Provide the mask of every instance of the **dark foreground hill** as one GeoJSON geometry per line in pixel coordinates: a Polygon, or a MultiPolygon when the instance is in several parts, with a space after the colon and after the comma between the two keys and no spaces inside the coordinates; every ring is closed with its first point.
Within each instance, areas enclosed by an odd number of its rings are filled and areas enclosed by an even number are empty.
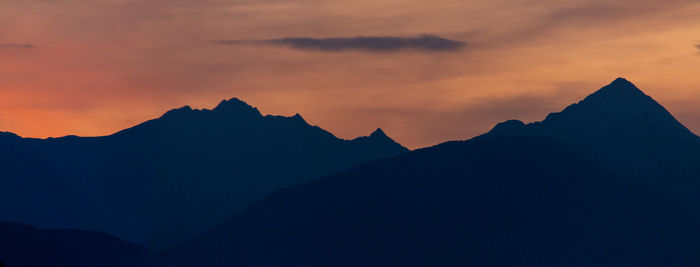
{"type": "Polygon", "coordinates": [[[122,241],[112,236],[103,233],[71,230],[42,230],[26,225],[10,223],[0,223],[0,261],[10,267],[24,267],[28,266],[37,267],[119,267],[127,266],[134,267],[147,267],[148,250],[135,244],[122,241]]]}
{"type": "Polygon", "coordinates": [[[528,125],[513,121],[501,124],[488,134],[465,142],[452,142],[361,165],[343,173],[277,192],[252,206],[215,229],[159,255],[156,266],[696,266],[700,259],[700,213],[692,195],[699,195],[697,164],[700,154],[698,138],[679,123],[662,107],[625,80],[619,79],[577,104],[549,116],[545,121],[528,125]]]}
{"type": "Polygon", "coordinates": [[[464,142],[452,142],[391,159],[378,161],[363,165],[341,174],[275,193],[206,235],[186,243],[161,256],[157,266],[549,266],[693,266],[700,261],[700,219],[697,212],[643,186],[629,183],[618,175],[574,155],[549,139],[520,136],[479,138],[464,142]]]}
{"type": "Polygon", "coordinates": [[[213,110],[195,110],[185,107],[167,112],[161,117],[109,136],[89,138],[71,136],[53,139],[25,139],[9,133],[0,134],[0,171],[0,220],[26,223],[44,228],[65,228],[104,231],[126,240],[148,245],[155,249],[161,249],[212,228],[253,202],[278,189],[303,183],[319,177],[336,173],[359,163],[403,153],[407,150],[378,130],[369,136],[350,140],[339,139],[324,130],[306,123],[302,117],[262,116],[258,110],[237,99],[222,102],[213,110]]]}

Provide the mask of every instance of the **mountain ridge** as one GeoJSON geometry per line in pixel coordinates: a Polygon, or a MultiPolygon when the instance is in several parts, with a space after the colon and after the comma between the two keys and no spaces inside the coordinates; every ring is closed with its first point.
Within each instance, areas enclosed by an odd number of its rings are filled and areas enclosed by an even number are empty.
{"type": "Polygon", "coordinates": [[[568,123],[575,123],[581,120],[594,120],[603,118],[606,114],[621,122],[622,120],[631,118],[638,119],[643,116],[647,119],[652,119],[665,120],[662,122],[674,127],[683,134],[689,134],[696,138],[700,138],[679,122],[660,104],[641,90],[631,82],[624,78],[617,78],[613,82],[589,95],[582,100],[578,102],[565,107],[562,111],[549,113],[544,120],[530,123],[525,123],[518,120],[511,120],[499,123],[488,132],[495,133],[502,131],[512,131],[523,126],[536,127],[543,127],[548,124],[564,121],[568,123]]]}
{"type": "Polygon", "coordinates": [[[700,188],[700,179],[693,179],[689,177],[700,177],[700,138],[677,120],[660,104],[627,80],[621,78],[593,93],[579,102],[568,106],[560,112],[551,113],[542,121],[525,124],[516,120],[499,123],[485,135],[522,135],[548,137],[555,139],[592,158],[605,163],[606,167],[621,173],[630,173],[630,180],[655,188],[694,207],[700,208],[700,196],[693,188],[700,188]]]}
{"type": "Polygon", "coordinates": [[[528,124],[515,120],[500,123],[490,132],[466,141],[454,141],[359,165],[349,170],[276,192],[252,205],[209,232],[176,246],[157,256],[156,266],[249,266],[372,266],[615,266],[636,265],[659,266],[692,266],[700,260],[700,197],[700,148],[697,137],[691,133],[660,105],[626,80],[620,79],[542,121],[528,124]],[[609,103],[626,103],[630,105],[614,106],[609,103]]]}
{"type": "Polygon", "coordinates": [[[692,266],[700,257],[696,252],[699,247],[693,240],[700,240],[700,233],[695,225],[700,219],[699,213],[641,186],[626,183],[612,172],[569,152],[554,140],[528,136],[482,136],[468,141],[455,141],[360,165],[343,173],[277,192],[258,202],[208,233],[179,245],[158,256],[155,266],[361,266],[470,266],[609,266],[670,263],[676,266],[692,266]]]}
{"type": "Polygon", "coordinates": [[[13,134],[5,134],[11,138],[0,138],[0,142],[8,142],[4,153],[0,153],[0,165],[9,177],[0,181],[0,220],[21,222],[46,228],[70,228],[108,232],[126,240],[161,249],[176,241],[203,230],[260,197],[276,189],[334,173],[366,161],[404,153],[407,149],[389,138],[361,137],[351,140],[340,139],[319,127],[310,125],[299,115],[289,117],[268,115],[262,116],[257,109],[236,98],[221,101],[215,109],[193,109],[187,106],[170,110],[159,117],[107,136],[93,137],[70,136],[44,139],[22,138],[13,134]]]}

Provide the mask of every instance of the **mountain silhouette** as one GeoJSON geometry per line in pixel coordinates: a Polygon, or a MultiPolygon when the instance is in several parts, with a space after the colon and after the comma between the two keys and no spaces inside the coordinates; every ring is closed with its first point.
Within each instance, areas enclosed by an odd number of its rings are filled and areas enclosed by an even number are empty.
{"type": "Polygon", "coordinates": [[[530,124],[514,121],[502,122],[489,133],[467,141],[455,141],[360,165],[344,172],[273,193],[209,232],[158,255],[155,266],[695,266],[700,260],[700,209],[689,204],[691,191],[700,196],[695,162],[700,156],[696,149],[699,139],[679,123],[661,106],[626,80],[619,79],[562,112],[550,114],[544,121],[530,124]],[[683,185],[687,186],[682,197],[672,193],[683,185]]]}
{"type": "Polygon", "coordinates": [[[379,129],[369,136],[350,140],[343,140],[320,128],[310,125],[298,114],[292,117],[261,115],[257,109],[235,98],[223,101],[213,110],[191,108],[187,106],[169,111],[161,117],[111,135],[102,137],[83,137],[69,136],[61,138],[37,139],[22,138],[10,133],[0,134],[0,167],[3,171],[3,177],[0,181],[0,220],[26,223],[44,228],[65,228],[103,231],[130,241],[148,245],[157,250],[196,235],[215,226],[253,202],[278,189],[295,185],[338,172],[363,162],[404,153],[407,149],[390,139],[379,129]]]}
{"type": "Polygon", "coordinates": [[[520,136],[486,136],[463,142],[452,142],[359,166],[341,174],[275,193],[205,235],[180,245],[159,256],[156,266],[666,266],[692,266],[700,260],[700,218],[698,212],[644,187],[633,184],[588,160],[579,158],[551,139],[520,136]]]}
{"type": "Polygon", "coordinates": [[[103,233],[71,230],[42,230],[27,225],[11,223],[0,223],[0,266],[5,266],[1,263],[11,267],[24,267],[28,266],[37,267],[90,267],[99,266],[103,267],[142,266],[147,266],[149,254],[147,249],[134,244],[122,241],[112,236],[103,233]]]}
{"type": "Polygon", "coordinates": [[[666,109],[627,80],[620,78],[577,103],[570,106],[558,113],[549,114],[544,121],[527,124],[517,121],[509,121],[497,125],[489,134],[494,135],[523,135],[549,137],[571,146],[587,156],[595,159],[609,168],[618,172],[627,174],[632,180],[649,186],[700,209],[700,195],[697,189],[700,188],[700,137],[694,134],[674,118],[666,109]]]}
{"type": "Polygon", "coordinates": [[[667,145],[673,143],[688,143],[699,142],[700,138],[694,134],[679,122],[661,105],[624,78],[618,78],[610,84],[590,95],[578,103],[571,105],[560,112],[549,114],[544,121],[532,123],[527,125],[519,121],[510,121],[498,124],[490,133],[508,133],[548,135],[581,143],[586,143],[597,147],[611,145],[615,147],[639,147],[640,142],[654,141],[647,145],[667,145]]]}

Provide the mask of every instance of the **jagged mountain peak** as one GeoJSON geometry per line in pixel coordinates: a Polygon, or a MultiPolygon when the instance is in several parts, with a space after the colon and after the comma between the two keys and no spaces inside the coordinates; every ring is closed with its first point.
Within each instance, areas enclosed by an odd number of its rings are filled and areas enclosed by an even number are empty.
{"type": "Polygon", "coordinates": [[[254,115],[258,117],[262,117],[262,116],[258,109],[237,98],[232,98],[228,100],[222,100],[213,110],[214,112],[223,113],[248,114],[254,115]]]}
{"type": "Polygon", "coordinates": [[[194,109],[188,105],[168,111],[161,116],[161,119],[174,119],[176,120],[196,114],[211,114],[217,116],[221,116],[237,118],[261,118],[263,117],[258,109],[237,98],[233,98],[226,100],[222,100],[213,110],[203,109],[194,109]]]}
{"type": "Polygon", "coordinates": [[[373,138],[363,137],[351,140],[340,139],[319,127],[310,125],[298,114],[291,116],[261,115],[257,109],[236,98],[222,101],[215,109],[196,109],[186,106],[171,110],[159,118],[150,120],[108,136],[89,138],[40,139],[23,141],[10,133],[0,133],[0,146],[10,153],[0,157],[0,167],[8,179],[0,179],[0,195],[21,204],[14,210],[31,212],[14,213],[0,204],[0,219],[32,224],[44,228],[74,228],[103,231],[158,251],[203,232],[255,201],[276,190],[335,173],[361,163],[404,153],[406,149],[389,138],[373,138]],[[81,199],[80,208],[76,210],[74,199],[81,199]],[[76,187],[74,181],[85,181],[76,187]]]}
{"type": "Polygon", "coordinates": [[[371,133],[369,137],[372,138],[389,138],[381,128],[377,128],[374,132],[371,133]]]}
{"type": "Polygon", "coordinates": [[[298,113],[297,113],[291,117],[292,119],[305,123],[303,124],[308,124],[304,118],[298,113]]]}

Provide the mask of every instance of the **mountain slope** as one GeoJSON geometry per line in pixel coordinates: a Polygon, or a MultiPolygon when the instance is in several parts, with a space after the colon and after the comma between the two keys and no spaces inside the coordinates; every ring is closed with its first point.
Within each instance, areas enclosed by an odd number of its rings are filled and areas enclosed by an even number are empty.
{"type": "Polygon", "coordinates": [[[103,233],[68,230],[42,230],[26,225],[10,223],[0,223],[0,261],[12,267],[16,266],[21,267],[27,266],[40,267],[87,267],[100,266],[104,267],[139,266],[146,266],[149,258],[147,249],[127,242],[122,241],[103,233]]]}
{"type": "Polygon", "coordinates": [[[51,139],[24,139],[11,134],[3,134],[0,139],[3,151],[0,155],[0,168],[5,173],[0,181],[0,219],[27,223],[47,228],[67,228],[105,231],[125,239],[161,249],[213,227],[254,201],[277,189],[302,183],[314,178],[335,173],[362,162],[403,153],[406,149],[389,138],[380,130],[367,137],[350,140],[342,140],[319,128],[309,125],[298,114],[292,117],[264,116],[256,109],[237,99],[223,101],[213,110],[196,110],[186,107],[169,111],[159,118],[105,137],[86,138],[73,136],[51,139]]]}
{"type": "Polygon", "coordinates": [[[181,245],[160,256],[157,266],[664,266],[692,266],[700,260],[700,219],[697,212],[639,185],[627,183],[620,176],[575,155],[551,139],[520,136],[486,136],[463,142],[452,142],[389,159],[368,163],[337,175],[278,192],[252,206],[223,225],[201,237],[181,245]]]}
{"type": "Polygon", "coordinates": [[[580,102],[550,116],[545,121],[527,125],[516,120],[500,124],[489,133],[465,142],[452,142],[365,164],[342,173],[278,192],[260,201],[207,234],[182,244],[158,257],[157,266],[695,266],[700,260],[700,207],[693,205],[692,196],[699,196],[697,161],[700,157],[698,138],[679,123],[661,106],[625,80],[619,79],[580,102]]]}
{"type": "Polygon", "coordinates": [[[498,125],[488,134],[493,135],[514,134],[549,137],[571,146],[582,153],[596,160],[609,168],[629,175],[633,181],[648,185],[700,209],[700,195],[697,190],[700,186],[700,138],[676,120],[666,109],[627,80],[618,77],[618,79],[579,102],[568,107],[561,112],[549,114],[544,121],[527,124],[517,121],[509,121],[498,125]]]}

